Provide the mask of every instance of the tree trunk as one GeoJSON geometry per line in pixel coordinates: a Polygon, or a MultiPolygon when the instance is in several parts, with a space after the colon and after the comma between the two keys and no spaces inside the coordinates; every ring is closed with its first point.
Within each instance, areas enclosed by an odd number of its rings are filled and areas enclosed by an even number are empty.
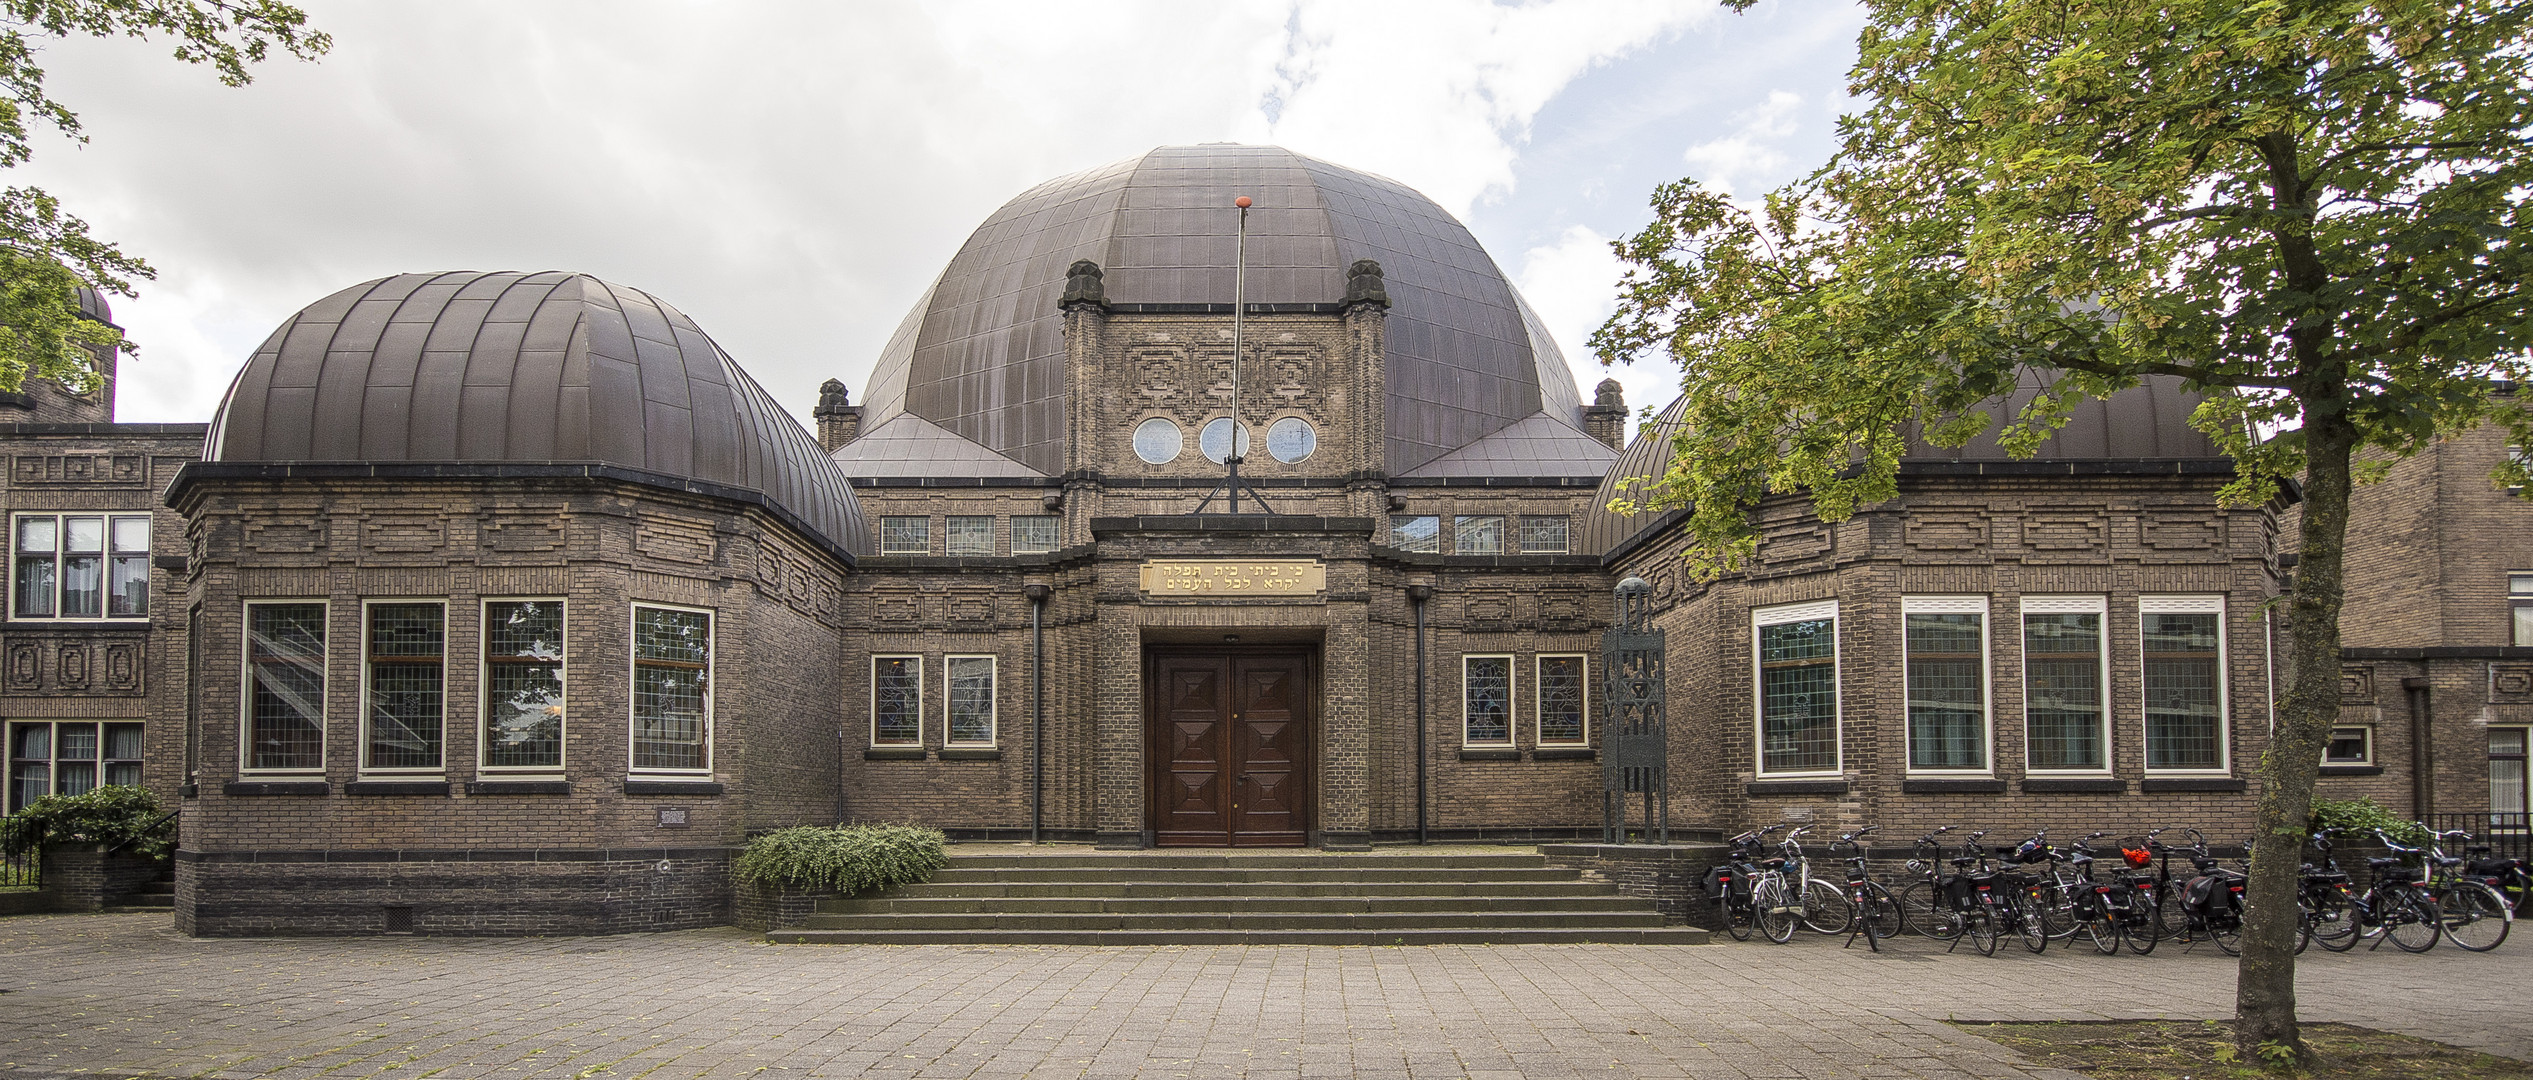
{"type": "Polygon", "coordinates": [[[2247,882],[2244,936],[2238,974],[2236,1041],[2246,1063],[2260,1063],[2263,1044],[2287,1047],[2303,1065],[2312,1058],[2298,1031],[2293,969],[2302,855],[2322,753],[2339,708],[2339,619],[2343,598],[2343,563],[2355,430],[2342,416],[2307,408],[2305,428],[2307,462],[2297,562],[2288,599],[2289,677],[2268,747],[2259,766],[2260,791],[2254,849],[2247,882]]]}

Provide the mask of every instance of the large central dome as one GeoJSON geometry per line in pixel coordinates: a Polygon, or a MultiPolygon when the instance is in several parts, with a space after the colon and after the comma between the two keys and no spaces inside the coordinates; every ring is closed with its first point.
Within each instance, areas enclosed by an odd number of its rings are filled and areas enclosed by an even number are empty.
{"type": "Polygon", "coordinates": [[[1238,195],[1250,196],[1248,301],[1252,304],[1335,304],[1344,298],[1345,267],[1366,257],[1382,264],[1391,302],[1386,334],[1387,470],[1397,476],[1542,411],[1565,428],[1581,428],[1581,403],[1571,374],[1549,335],[1467,228],[1429,199],[1400,183],[1270,147],[1219,144],[1157,149],[1135,159],[1048,181],[1012,199],[975,231],[894,335],[877,364],[866,401],[869,426],[909,412],[1050,475],[1063,470],[1066,385],[1060,299],[1070,263],[1087,258],[1104,267],[1107,299],[1118,304],[1231,304],[1238,195]]]}

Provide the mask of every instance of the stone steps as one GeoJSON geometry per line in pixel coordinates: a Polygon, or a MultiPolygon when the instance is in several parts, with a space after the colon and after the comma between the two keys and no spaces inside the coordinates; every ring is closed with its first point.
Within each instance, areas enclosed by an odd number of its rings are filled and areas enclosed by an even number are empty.
{"type": "Polygon", "coordinates": [[[823,899],[803,926],[769,932],[771,942],[800,944],[1379,945],[1559,943],[1700,944],[1705,931],[1668,925],[1650,903],[1524,852],[1419,851],[1364,854],[1223,851],[1100,852],[1025,849],[958,853],[930,882],[858,897],[823,899]]]}

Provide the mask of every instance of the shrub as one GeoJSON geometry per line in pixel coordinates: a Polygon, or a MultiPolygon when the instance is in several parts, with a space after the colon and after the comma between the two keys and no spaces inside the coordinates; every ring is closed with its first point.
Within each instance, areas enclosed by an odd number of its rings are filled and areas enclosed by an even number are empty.
{"type": "Polygon", "coordinates": [[[753,885],[785,885],[808,889],[831,889],[848,894],[926,881],[946,863],[944,834],[934,828],[883,824],[827,827],[804,826],[778,830],[751,839],[734,864],[734,874],[741,882],[753,885]]]}
{"type": "Polygon", "coordinates": [[[0,853],[20,859],[51,845],[67,843],[105,843],[153,858],[164,858],[174,841],[155,796],[145,789],[111,784],[76,795],[50,795],[33,801],[16,815],[0,820],[0,853]]]}
{"type": "Polygon", "coordinates": [[[2373,840],[2373,830],[2379,829],[2405,845],[2422,845],[2429,838],[2424,826],[2400,817],[2366,797],[2349,800],[2314,799],[2311,804],[2312,814],[2311,831],[2326,831],[2363,840],[2373,840]]]}

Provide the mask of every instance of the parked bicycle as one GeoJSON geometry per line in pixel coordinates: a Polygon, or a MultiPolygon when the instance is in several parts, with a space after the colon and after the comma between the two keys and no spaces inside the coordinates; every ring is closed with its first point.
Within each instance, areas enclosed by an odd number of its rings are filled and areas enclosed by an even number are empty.
{"type": "Polygon", "coordinates": [[[2452,838],[2467,844],[2473,839],[2467,831],[2455,830],[2429,833],[2427,862],[2431,875],[2431,892],[2437,904],[2444,936],[2466,951],[2489,952],[2504,942],[2510,930],[2514,914],[2504,894],[2490,884],[2464,873],[2464,859],[2446,854],[2441,843],[2452,838]]]}
{"type": "Polygon", "coordinates": [[[1731,838],[1725,861],[1710,868],[1705,881],[1706,894],[1717,905],[1719,925],[1736,940],[1748,941],[1756,924],[1752,894],[1753,880],[1757,872],[1754,864],[1764,849],[1764,836],[1769,830],[1753,830],[1731,838]]]}
{"type": "MultiPolygon", "coordinates": [[[[2151,933],[2153,918],[2140,916],[2134,888],[2117,869],[2110,878],[2097,877],[2097,856],[2090,842],[2110,834],[2097,831],[2067,845],[2066,860],[2072,869],[2071,906],[2078,926],[2102,956],[2116,954],[2133,929],[2144,927],[2151,933]]],[[[2140,952],[2152,951],[2152,938],[2140,952]]]]}
{"type": "Polygon", "coordinates": [[[2426,889],[2426,869],[2409,865],[2411,856],[2425,857],[2425,850],[2404,846],[2379,829],[2373,832],[2391,856],[2366,859],[2372,881],[2363,893],[2348,898],[2355,927],[2342,939],[2323,938],[2317,926],[2317,941],[2331,951],[2347,951],[2363,938],[2378,937],[2374,949],[2387,940],[2404,952],[2421,953],[2433,948],[2441,934],[2441,918],[2433,899],[2426,889]]]}
{"type": "Polygon", "coordinates": [[[1913,841],[1911,855],[1904,867],[1915,879],[1900,890],[1899,899],[1905,924],[1922,935],[1937,940],[1956,941],[1962,928],[1941,891],[1944,877],[1939,868],[1944,856],[1944,849],[1938,837],[1953,830],[1954,826],[1943,826],[1913,841]]]}
{"type": "Polygon", "coordinates": [[[1833,853],[1844,847],[1848,864],[1844,897],[1848,904],[1852,928],[1846,948],[1861,934],[1872,951],[1879,952],[1879,941],[1897,936],[1905,929],[1905,914],[1898,902],[1884,886],[1872,880],[1863,838],[1879,827],[1869,827],[1842,835],[1832,846],[1833,853]]]}

